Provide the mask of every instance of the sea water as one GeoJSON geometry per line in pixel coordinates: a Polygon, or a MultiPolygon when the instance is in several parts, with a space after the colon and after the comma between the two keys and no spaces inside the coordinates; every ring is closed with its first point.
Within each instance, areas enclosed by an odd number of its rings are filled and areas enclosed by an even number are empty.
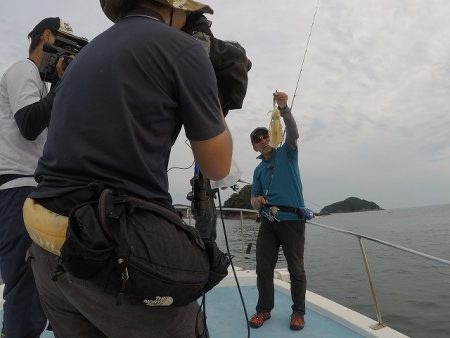
{"type": "MultiPolygon", "coordinates": [[[[372,242],[363,239],[383,322],[387,325],[411,337],[435,338],[450,337],[450,266],[372,242]]],[[[305,258],[305,266],[308,282],[308,289],[376,320],[376,316],[363,259],[357,238],[307,224],[306,229],[305,258]]],[[[313,218],[314,222],[339,228],[375,238],[448,260],[450,260],[450,205],[338,214],[313,218]]],[[[246,219],[241,230],[240,220],[226,220],[226,232],[235,265],[255,269],[255,241],[259,224],[252,219],[246,219]],[[250,254],[244,254],[250,242],[253,242],[250,254]]],[[[223,230],[219,219],[218,226],[218,242],[221,249],[226,250],[223,230]]],[[[286,263],[280,251],[277,268],[286,267],[286,263]]],[[[247,304],[247,308],[253,308],[255,304],[247,304]]]]}

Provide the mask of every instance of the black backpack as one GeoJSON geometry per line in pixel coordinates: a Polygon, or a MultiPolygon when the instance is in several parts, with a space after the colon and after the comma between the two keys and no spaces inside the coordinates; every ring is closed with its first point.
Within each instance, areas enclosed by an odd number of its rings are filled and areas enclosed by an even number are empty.
{"type": "Polygon", "coordinates": [[[248,72],[253,65],[246,55],[246,51],[238,42],[221,40],[215,37],[210,29],[211,23],[204,15],[197,13],[191,13],[188,18],[186,24],[182,30],[189,34],[195,36],[199,33],[204,33],[209,41],[208,52],[216,76],[220,100],[224,117],[228,114],[229,110],[239,109],[242,108],[243,102],[247,91],[248,81],[248,72]]]}

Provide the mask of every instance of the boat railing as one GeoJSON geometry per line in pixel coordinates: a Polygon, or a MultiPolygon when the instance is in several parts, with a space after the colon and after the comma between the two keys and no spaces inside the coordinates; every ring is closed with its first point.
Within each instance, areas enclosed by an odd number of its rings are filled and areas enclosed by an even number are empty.
{"type": "MultiPolygon", "coordinates": [[[[345,230],[311,221],[307,221],[306,224],[344,234],[348,236],[355,237],[358,241],[367,274],[370,291],[377,319],[377,323],[371,326],[372,329],[377,330],[382,328],[385,326],[382,321],[381,310],[377,298],[371,270],[369,264],[367,255],[363,241],[364,240],[370,241],[424,258],[436,262],[450,266],[450,261],[402,246],[351,231],[345,230]]],[[[242,257],[242,261],[244,261],[244,213],[258,214],[256,210],[236,208],[222,208],[223,211],[239,212],[240,218],[241,253],[242,257]]],[[[178,209],[182,209],[186,210],[186,217],[190,225],[192,216],[190,207],[183,205],[174,205],[178,209]]]]}

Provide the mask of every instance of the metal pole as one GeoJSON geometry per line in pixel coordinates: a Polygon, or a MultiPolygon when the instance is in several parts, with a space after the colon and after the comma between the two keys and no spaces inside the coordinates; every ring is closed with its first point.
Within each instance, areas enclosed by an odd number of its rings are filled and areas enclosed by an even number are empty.
{"type": "Polygon", "coordinates": [[[241,261],[243,265],[244,263],[244,240],[243,223],[243,212],[241,209],[240,214],[241,232],[241,261]]]}
{"type": "Polygon", "coordinates": [[[370,288],[371,293],[375,308],[378,323],[370,326],[372,329],[377,330],[383,328],[384,326],[383,321],[382,323],[381,313],[376,296],[375,290],[371,274],[367,257],[364,246],[362,242],[362,238],[358,236],[358,239],[363,258],[365,264],[366,270],[368,277],[370,288]]]}

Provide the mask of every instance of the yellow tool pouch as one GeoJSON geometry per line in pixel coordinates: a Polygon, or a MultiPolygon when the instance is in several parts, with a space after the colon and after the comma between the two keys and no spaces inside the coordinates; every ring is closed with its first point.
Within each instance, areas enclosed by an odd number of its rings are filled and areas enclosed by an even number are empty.
{"type": "Polygon", "coordinates": [[[65,241],[68,223],[68,218],[53,212],[45,208],[31,198],[27,198],[24,203],[23,210],[23,217],[26,228],[32,240],[38,245],[47,251],[59,256],[61,253],[61,248],[65,241]]]}

